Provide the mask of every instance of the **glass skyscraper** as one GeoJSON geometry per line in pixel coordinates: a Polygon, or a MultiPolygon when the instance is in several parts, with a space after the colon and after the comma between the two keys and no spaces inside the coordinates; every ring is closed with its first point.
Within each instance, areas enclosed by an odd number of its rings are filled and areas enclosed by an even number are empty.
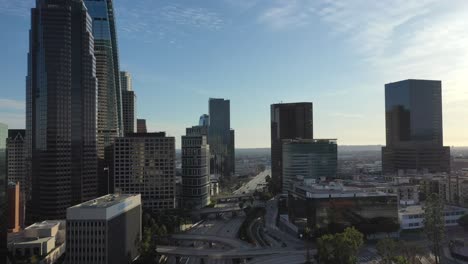
{"type": "Polygon", "coordinates": [[[383,169],[384,173],[393,173],[403,170],[411,170],[433,172],[450,172],[450,152],[449,148],[443,146],[442,101],[441,81],[425,80],[405,80],[398,82],[385,84],[386,135],[386,146],[382,151],[383,169]]]}
{"type": "Polygon", "coordinates": [[[231,176],[235,171],[235,163],[234,130],[231,130],[230,125],[230,100],[211,98],[209,100],[209,129],[208,140],[210,147],[212,159],[211,166],[211,173],[225,176],[231,176]]]}
{"type": "Polygon", "coordinates": [[[288,139],[313,139],[313,104],[310,102],[304,102],[300,103],[289,103],[271,104],[271,152],[272,174],[272,179],[274,183],[276,191],[281,192],[283,166],[283,151],[282,153],[283,140],[288,139]]]}
{"type": "Polygon", "coordinates": [[[38,0],[31,13],[30,48],[28,55],[28,70],[26,90],[27,109],[26,122],[26,155],[28,174],[32,181],[31,215],[28,221],[37,221],[49,219],[64,219],[67,207],[94,198],[97,194],[97,154],[96,150],[97,82],[91,19],[86,10],[85,6],[81,0],[38,0]]]}
{"type": "Polygon", "coordinates": [[[92,25],[94,40],[94,52],[96,59],[96,75],[98,79],[98,155],[100,159],[104,159],[106,154],[105,149],[113,144],[115,137],[123,135],[122,94],[120,84],[120,77],[119,62],[114,12],[112,2],[112,0],[85,0],[84,2],[92,19],[92,25]]]}

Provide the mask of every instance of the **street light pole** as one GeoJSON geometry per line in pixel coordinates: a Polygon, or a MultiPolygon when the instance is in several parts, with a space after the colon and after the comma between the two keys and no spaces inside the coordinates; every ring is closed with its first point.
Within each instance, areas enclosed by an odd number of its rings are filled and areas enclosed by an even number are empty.
{"type": "Polygon", "coordinates": [[[104,170],[105,171],[107,171],[107,194],[111,193],[110,192],[110,184],[109,177],[110,179],[109,174],[110,174],[109,171],[109,167],[105,167],[104,170]]]}

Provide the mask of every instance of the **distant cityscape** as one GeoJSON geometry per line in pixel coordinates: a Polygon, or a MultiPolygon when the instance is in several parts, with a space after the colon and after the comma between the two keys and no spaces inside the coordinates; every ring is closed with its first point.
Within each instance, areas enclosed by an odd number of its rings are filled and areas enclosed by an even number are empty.
{"type": "Polygon", "coordinates": [[[145,117],[138,114],[139,91],[132,83],[132,72],[121,70],[113,0],[38,0],[31,13],[26,88],[25,129],[11,128],[0,122],[0,263],[63,263],[74,264],[97,263],[109,264],[148,263],[186,264],[195,263],[420,263],[460,263],[468,259],[468,147],[449,147],[443,143],[442,81],[409,79],[381,85],[385,92],[385,127],[386,145],[352,146],[340,145],[340,138],[315,138],[314,103],[310,102],[272,103],[270,109],[271,148],[255,149],[236,149],[236,132],[231,123],[231,100],[224,98],[207,98],[206,113],[188,113],[194,121],[186,126],[185,134],[178,139],[162,131],[151,131],[147,126],[145,117]],[[175,149],[179,139],[181,148],[175,149]]]}

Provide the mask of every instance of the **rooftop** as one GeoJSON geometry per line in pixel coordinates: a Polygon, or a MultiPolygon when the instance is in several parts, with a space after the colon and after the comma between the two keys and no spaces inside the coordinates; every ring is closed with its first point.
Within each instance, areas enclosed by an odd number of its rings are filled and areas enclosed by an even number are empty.
{"type": "Polygon", "coordinates": [[[124,138],[133,138],[150,137],[166,137],[166,133],[164,132],[153,132],[149,133],[126,133],[124,138]]]}
{"type": "Polygon", "coordinates": [[[63,222],[59,220],[46,220],[46,221],[35,223],[25,228],[25,230],[42,229],[49,229],[61,224],[59,223],[63,222]]]}
{"type": "Polygon", "coordinates": [[[135,196],[136,195],[130,194],[109,194],[83,203],[76,205],[70,208],[84,208],[88,209],[93,208],[107,208],[118,204],[124,201],[128,198],[135,196]]]}
{"type": "MultiPolygon", "coordinates": [[[[423,206],[421,205],[413,205],[405,207],[399,209],[399,214],[423,214],[424,212],[423,206]]],[[[468,211],[468,209],[460,207],[454,206],[450,206],[446,205],[444,208],[444,212],[451,212],[468,211]]]]}

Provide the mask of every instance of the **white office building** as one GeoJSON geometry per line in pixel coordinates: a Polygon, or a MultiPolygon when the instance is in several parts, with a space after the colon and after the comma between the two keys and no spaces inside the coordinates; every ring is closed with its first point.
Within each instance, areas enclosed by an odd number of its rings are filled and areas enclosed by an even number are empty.
{"type": "MultiPolygon", "coordinates": [[[[419,205],[409,206],[399,209],[399,216],[400,226],[402,230],[413,229],[420,229],[424,227],[424,208],[419,205]]],[[[467,208],[458,207],[454,206],[444,206],[444,212],[445,226],[454,226],[458,225],[457,220],[468,212],[467,208]]]]}
{"type": "Polygon", "coordinates": [[[101,264],[124,264],[131,263],[138,255],[138,243],[141,239],[141,222],[142,212],[140,195],[123,195],[111,194],[68,208],[67,211],[67,222],[66,257],[68,264],[86,264],[90,263],[101,264]]]}

